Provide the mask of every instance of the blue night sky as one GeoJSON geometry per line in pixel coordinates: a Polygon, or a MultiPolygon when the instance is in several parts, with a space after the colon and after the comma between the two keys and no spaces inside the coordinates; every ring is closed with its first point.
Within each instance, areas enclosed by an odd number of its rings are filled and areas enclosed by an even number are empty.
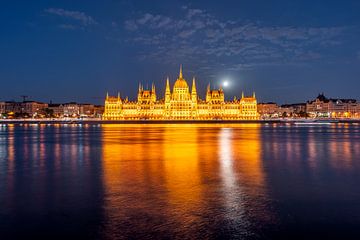
{"type": "Polygon", "coordinates": [[[0,12],[0,100],[20,100],[20,95],[28,95],[34,100],[60,102],[72,101],[102,103],[106,93],[115,94],[118,90],[123,97],[135,98],[139,82],[149,86],[154,82],[159,96],[163,96],[167,75],[173,85],[178,73],[179,65],[183,63],[184,75],[190,85],[193,75],[197,80],[198,93],[204,98],[205,88],[209,82],[216,88],[226,78],[231,84],[225,91],[226,97],[231,100],[234,95],[240,96],[243,90],[249,94],[256,91],[259,101],[275,101],[279,103],[302,102],[315,97],[320,91],[331,97],[360,98],[360,1],[266,1],[249,0],[217,1],[202,0],[196,1],[132,1],[128,0],[76,1],[21,1],[2,1],[0,12]]]}

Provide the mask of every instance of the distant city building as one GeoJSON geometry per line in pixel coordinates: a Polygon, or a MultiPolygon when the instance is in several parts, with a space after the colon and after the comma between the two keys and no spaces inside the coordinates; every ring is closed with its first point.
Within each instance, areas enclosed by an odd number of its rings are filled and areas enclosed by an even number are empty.
{"type": "Polygon", "coordinates": [[[0,102],[0,114],[2,114],[6,113],[5,108],[6,107],[6,103],[4,102],[0,102]]]}
{"type": "Polygon", "coordinates": [[[8,101],[6,101],[5,104],[5,113],[10,114],[20,113],[22,110],[22,102],[8,101]]]}
{"type": "Polygon", "coordinates": [[[51,112],[52,110],[52,115],[55,117],[62,117],[64,114],[64,109],[62,104],[58,104],[50,103],[48,106],[48,108],[51,112]]]}
{"type": "Polygon", "coordinates": [[[255,120],[259,118],[257,111],[257,101],[254,92],[253,96],[245,97],[243,93],[240,100],[235,99],[232,101],[225,101],[223,89],[211,90],[209,85],[206,92],[206,100],[201,100],[198,96],[194,77],[193,79],[191,93],[187,83],[182,74],[181,66],[179,76],[175,83],[171,93],[169,79],[167,79],[164,99],[158,100],[154,84],[151,89],[145,90],[143,86],[139,85],[137,101],[130,101],[127,99],[121,99],[120,94],[116,97],[106,96],[105,103],[105,107],[103,119],[108,120],[152,119],[188,120],[197,119],[228,119],[251,120],[255,120]]]}
{"type": "Polygon", "coordinates": [[[306,103],[295,103],[294,104],[290,104],[286,105],[293,108],[293,113],[298,114],[306,113],[306,103]]]}
{"type": "Polygon", "coordinates": [[[104,106],[102,105],[94,105],[94,117],[101,117],[103,115],[104,111],[104,106]]]}
{"type": "Polygon", "coordinates": [[[74,102],[58,104],[50,102],[49,104],[36,101],[24,101],[20,102],[12,101],[8,101],[4,102],[0,102],[0,112],[4,117],[11,118],[50,118],[73,117],[79,117],[100,118],[104,111],[104,106],[85,103],[86,104],[81,104],[74,102]]]}
{"type": "Polygon", "coordinates": [[[297,103],[293,104],[284,104],[280,106],[279,111],[282,115],[284,117],[306,117],[306,103],[297,103]]]}
{"type": "Polygon", "coordinates": [[[45,103],[34,101],[25,101],[21,102],[11,101],[8,101],[0,103],[0,113],[5,114],[9,116],[16,117],[34,117],[38,115],[42,116],[43,114],[44,116],[44,111],[47,107],[47,104],[45,103]]]}
{"type": "Polygon", "coordinates": [[[258,111],[258,112],[262,118],[275,118],[279,117],[279,107],[276,103],[272,102],[268,102],[266,103],[258,103],[257,107],[258,111]]]}
{"type": "Polygon", "coordinates": [[[359,118],[359,103],[354,99],[330,99],[326,98],[324,94],[319,94],[316,100],[308,101],[306,105],[306,112],[312,117],[319,117],[340,118],[359,118]]]}
{"type": "Polygon", "coordinates": [[[79,104],[80,108],[80,115],[85,117],[94,116],[95,112],[95,108],[93,104],[79,104]]]}
{"type": "Polygon", "coordinates": [[[57,104],[49,104],[48,108],[52,111],[54,116],[57,117],[101,117],[104,107],[99,105],[87,104],[88,103],[82,104],[74,102],[69,102],[71,103],[57,104]]]}
{"type": "Polygon", "coordinates": [[[69,102],[71,103],[67,103],[63,104],[63,116],[68,117],[76,117],[80,116],[80,105],[75,102],[69,102]]]}
{"type": "Polygon", "coordinates": [[[25,101],[21,103],[21,113],[25,113],[32,117],[37,115],[39,114],[43,114],[45,109],[49,106],[47,105],[49,104],[40,102],[34,101],[25,101]]]}

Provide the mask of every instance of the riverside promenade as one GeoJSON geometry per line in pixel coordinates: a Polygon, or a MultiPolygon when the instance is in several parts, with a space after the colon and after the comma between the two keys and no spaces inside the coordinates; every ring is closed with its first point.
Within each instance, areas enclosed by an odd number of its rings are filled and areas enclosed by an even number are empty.
{"type": "Polygon", "coordinates": [[[198,123],[213,124],[230,123],[234,124],[239,123],[243,124],[246,123],[268,123],[266,124],[275,123],[314,123],[318,122],[339,123],[360,123],[360,119],[308,119],[290,119],[292,118],[284,119],[271,119],[249,120],[223,120],[219,119],[209,120],[151,120],[147,119],[137,120],[103,120],[100,118],[49,118],[38,119],[28,118],[26,119],[1,119],[0,124],[194,124],[198,123]]]}

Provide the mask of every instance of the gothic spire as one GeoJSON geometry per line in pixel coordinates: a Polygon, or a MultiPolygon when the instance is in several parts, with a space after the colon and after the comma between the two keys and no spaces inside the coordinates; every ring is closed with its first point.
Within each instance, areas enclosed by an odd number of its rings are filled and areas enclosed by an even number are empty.
{"type": "Polygon", "coordinates": [[[182,69],[182,65],[180,65],[179,79],[182,79],[183,78],[182,69]]]}
{"type": "Polygon", "coordinates": [[[166,94],[170,94],[170,90],[169,77],[167,77],[166,84],[166,94]]]}
{"type": "Polygon", "coordinates": [[[193,77],[192,88],[192,94],[197,94],[196,86],[195,81],[195,77],[193,77]]]}

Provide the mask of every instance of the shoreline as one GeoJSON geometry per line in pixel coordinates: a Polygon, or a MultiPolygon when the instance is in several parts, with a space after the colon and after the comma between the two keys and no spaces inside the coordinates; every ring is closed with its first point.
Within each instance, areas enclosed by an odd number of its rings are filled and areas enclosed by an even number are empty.
{"type": "Polygon", "coordinates": [[[310,125],[312,120],[316,122],[341,123],[360,123],[360,119],[307,119],[278,119],[256,120],[112,120],[90,119],[27,119],[13,119],[9,120],[1,119],[0,124],[196,124],[198,123],[213,124],[271,124],[278,123],[293,124],[306,121],[310,121],[309,123],[310,125]]]}

